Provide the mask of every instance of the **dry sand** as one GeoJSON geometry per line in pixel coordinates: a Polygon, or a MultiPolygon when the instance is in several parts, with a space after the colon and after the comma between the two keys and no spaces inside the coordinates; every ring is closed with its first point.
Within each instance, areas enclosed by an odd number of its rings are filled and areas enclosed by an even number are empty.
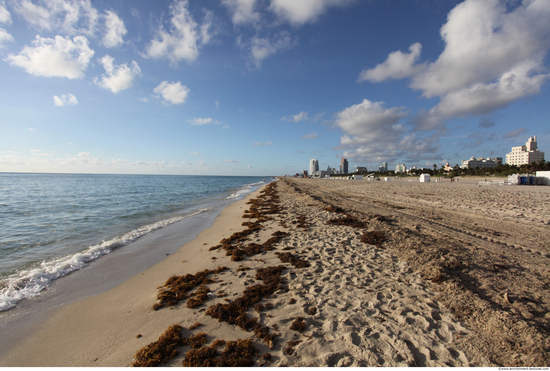
{"type": "MultiPolygon", "coordinates": [[[[139,349],[158,339],[160,334],[173,324],[184,326],[183,336],[206,332],[209,344],[214,340],[253,339],[261,355],[271,353],[271,362],[257,360],[256,365],[285,366],[550,366],[550,313],[550,187],[480,186],[475,182],[443,182],[423,184],[406,180],[386,182],[291,179],[277,181],[279,212],[265,215],[272,219],[261,222],[261,227],[233,245],[263,244],[278,231],[289,233],[269,249],[233,262],[223,249],[209,250],[233,234],[245,230],[243,212],[251,207],[246,202],[261,195],[259,191],[225,209],[211,227],[166,260],[108,292],[60,308],[30,336],[0,360],[0,366],[128,366],[139,349]],[[278,336],[272,349],[250,332],[204,314],[215,304],[235,303],[244,291],[262,283],[256,279],[256,269],[284,265],[278,291],[259,302],[269,307],[256,312],[251,306],[246,314],[278,336]],[[205,269],[211,270],[224,265],[228,270],[210,277],[216,281],[207,285],[214,295],[201,306],[190,310],[183,301],[172,307],[152,310],[160,286],[172,275],[194,274],[205,269]],[[289,253],[309,263],[308,267],[297,268],[280,260],[276,253],[289,253]],[[366,223],[362,228],[326,223],[331,220],[349,216],[366,223]],[[378,232],[386,241],[360,241],[367,232],[378,232]],[[301,316],[306,327],[301,332],[291,329],[292,323],[301,316]],[[331,205],[341,207],[343,214],[324,210],[331,205]],[[204,325],[192,331],[188,328],[197,321],[204,325]]],[[[182,345],[177,357],[168,362],[166,366],[180,366],[190,348],[182,345]]]]}

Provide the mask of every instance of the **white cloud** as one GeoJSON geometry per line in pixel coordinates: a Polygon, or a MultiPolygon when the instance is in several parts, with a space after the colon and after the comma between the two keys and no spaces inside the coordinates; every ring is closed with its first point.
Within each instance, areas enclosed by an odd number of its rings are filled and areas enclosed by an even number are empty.
{"type": "Polygon", "coordinates": [[[342,6],[349,5],[352,1],[348,0],[272,0],[269,9],[279,16],[281,18],[289,22],[294,25],[301,25],[308,22],[314,22],[318,19],[320,15],[324,14],[329,7],[342,6]]]}
{"type": "Polygon", "coordinates": [[[380,139],[389,134],[401,118],[406,116],[403,107],[397,107],[386,109],[383,102],[374,102],[364,99],[361,103],[347,108],[337,114],[336,125],[343,129],[347,133],[371,138],[372,139],[380,139]]]}
{"type": "Polygon", "coordinates": [[[189,152],[190,154],[196,156],[200,156],[201,154],[202,153],[194,152],[189,152]]]}
{"type": "Polygon", "coordinates": [[[54,104],[55,106],[64,107],[62,106],[76,105],[79,103],[74,95],[69,93],[68,95],[63,94],[61,97],[55,96],[53,96],[54,104]]]}
{"type": "Polygon", "coordinates": [[[81,157],[89,157],[90,155],[90,153],[88,152],[81,152],[76,156],[81,157]]]}
{"type": "Polygon", "coordinates": [[[373,82],[379,82],[388,79],[399,79],[413,76],[426,68],[426,64],[414,64],[418,61],[422,47],[420,43],[414,43],[409,47],[410,53],[404,53],[400,51],[391,52],[386,60],[372,69],[364,70],[359,74],[358,83],[367,80],[373,82]]]}
{"type": "Polygon", "coordinates": [[[114,65],[114,58],[106,54],[100,61],[102,63],[106,73],[102,75],[100,80],[94,78],[94,83],[103,88],[111,91],[116,94],[120,91],[130,88],[133,84],[134,79],[141,76],[141,71],[137,63],[133,60],[130,67],[125,63],[120,65],[114,65]]]}
{"type": "Polygon", "coordinates": [[[451,92],[443,96],[439,104],[435,107],[435,111],[444,117],[448,117],[470,115],[481,115],[486,114],[503,107],[523,97],[540,93],[542,86],[550,76],[550,74],[534,74],[540,68],[538,64],[532,61],[527,61],[524,63],[519,64],[499,77],[496,82],[487,84],[477,83],[465,88],[451,92]]]}
{"type": "Polygon", "coordinates": [[[39,5],[33,3],[29,0],[19,0],[14,3],[13,9],[29,23],[40,30],[53,31],[61,31],[68,35],[84,34],[92,36],[97,28],[98,14],[97,10],[93,7],[90,0],[38,0],[39,5]]]}
{"type": "Polygon", "coordinates": [[[340,145],[337,149],[346,149],[343,156],[357,161],[368,162],[388,161],[404,156],[421,157],[428,153],[435,153],[439,148],[437,142],[438,136],[434,135],[424,138],[409,132],[399,121],[407,115],[403,107],[385,108],[383,102],[374,102],[364,99],[361,103],[347,108],[336,114],[335,125],[343,130],[345,134],[340,140],[340,145]]]}
{"type": "Polygon", "coordinates": [[[256,23],[260,21],[261,17],[260,13],[254,10],[256,6],[257,2],[256,0],[222,0],[222,4],[229,8],[229,9],[232,14],[232,20],[235,25],[239,25],[247,23],[256,23]]]}
{"type": "Polygon", "coordinates": [[[250,56],[256,68],[260,69],[263,60],[281,51],[291,48],[294,44],[288,32],[284,32],[284,31],[272,38],[266,37],[267,38],[253,37],[250,42],[251,43],[245,45],[241,43],[241,46],[244,46],[249,49],[250,56]]]}
{"type": "Polygon", "coordinates": [[[224,160],[225,162],[230,163],[238,164],[240,162],[236,160],[224,160]]]}
{"type": "Polygon", "coordinates": [[[171,18],[171,28],[169,32],[165,31],[162,25],[158,30],[155,37],[151,42],[147,49],[146,54],[148,57],[157,59],[162,58],[167,58],[173,66],[182,60],[193,61],[197,58],[201,46],[209,42],[211,35],[209,31],[212,25],[213,17],[211,12],[207,12],[203,24],[199,26],[195,21],[187,8],[188,4],[187,0],[177,0],[170,6],[171,18]]]}
{"type": "Polygon", "coordinates": [[[194,119],[189,119],[186,121],[190,123],[193,125],[197,125],[216,124],[220,124],[223,122],[220,122],[211,118],[192,118],[194,119]]]}
{"type": "Polygon", "coordinates": [[[147,103],[149,101],[148,98],[144,97],[138,97],[137,99],[141,101],[142,102],[147,103]]]}
{"type": "Polygon", "coordinates": [[[154,93],[161,95],[163,99],[166,103],[175,104],[180,104],[184,103],[188,95],[190,90],[186,86],[181,84],[181,82],[173,82],[163,81],[154,89],[154,93]]]}
{"type": "Polygon", "coordinates": [[[6,42],[14,40],[13,39],[12,35],[10,34],[4,29],[0,27],[0,48],[1,48],[5,45],[2,45],[6,42]]]}
{"type": "Polygon", "coordinates": [[[268,146],[272,145],[272,142],[260,143],[262,142],[256,142],[251,145],[256,146],[268,146]]]}
{"type": "Polygon", "coordinates": [[[118,16],[115,12],[107,10],[105,17],[104,15],[105,21],[106,32],[103,39],[103,43],[107,48],[111,48],[116,47],[124,43],[123,37],[127,34],[127,30],[122,20],[118,16]]]}
{"type": "Polygon", "coordinates": [[[12,66],[22,67],[29,73],[36,76],[55,77],[66,77],[70,79],[82,78],[90,60],[95,52],[89,48],[87,38],[83,36],[77,36],[72,39],[63,37],[58,35],[55,39],[36,37],[31,46],[25,46],[19,55],[9,54],[5,61],[9,62],[12,66]]]}
{"type": "Polygon", "coordinates": [[[525,97],[539,93],[550,75],[545,73],[544,58],[550,48],[550,2],[546,0],[524,1],[518,5],[496,0],[466,0],[455,7],[448,15],[447,21],[441,28],[441,36],[446,46],[434,63],[417,64],[420,53],[420,43],[412,44],[410,54],[405,54],[399,51],[391,54],[385,62],[371,69],[362,71],[358,80],[380,81],[386,79],[412,77],[410,87],[421,91],[424,98],[440,97],[439,104],[427,112],[420,112],[416,118],[416,128],[420,130],[432,130],[440,128],[445,120],[458,116],[487,114],[525,97]]]}
{"type": "Polygon", "coordinates": [[[422,91],[424,96],[429,97],[445,94],[477,84],[491,82],[527,61],[540,65],[550,46],[550,2],[543,0],[526,1],[511,12],[507,12],[505,3],[494,0],[468,0],[456,6],[449,14],[447,23],[441,28],[441,35],[446,44],[445,49],[436,61],[429,65],[428,69],[414,77],[411,86],[422,91]]]}
{"type": "Polygon", "coordinates": [[[308,139],[314,139],[318,138],[318,134],[314,132],[312,132],[312,133],[301,136],[301,138],[308,139]]]}
{"type": "Polygon", "coordinates": [[[0,23],[5,24],[11,24],[11,16],[9,12],[5,6],[5,4],[4,0],[2,0],[0,3],[0,23]]]}
{"type": "Polygon", "coordinates": [[[218,109],[219,109],[219,101],[215,101],[214,104],[215,102],[215,108],[218,109]]]}
{"type": "Polygon", "coordinates": [[[305,121],[309,119],[308,116],[308,112],[302,111],[299,114],[288,117],[284,117],[280,119],[286,121],[291,122],[296,122],[305,121]]]}

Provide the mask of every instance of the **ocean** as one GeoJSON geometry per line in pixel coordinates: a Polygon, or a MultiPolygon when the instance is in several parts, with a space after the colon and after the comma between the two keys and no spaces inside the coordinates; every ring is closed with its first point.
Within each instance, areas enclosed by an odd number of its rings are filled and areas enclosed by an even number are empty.
{"type": "MultiPolygon", "coordinates": [[[[193,229],[193,233],[208,226],[202,220],[211,221],[223,208],[264,184],[263,177],[217,176],[100,175],[93,174],[50,174],[0,173],[0,312],[16,307],[20,301],[38,296],[45,291],[60,278],[70,281],[70,274],[107,259],[115,251],[127,254],[124,261],[130,262],[132,254],[146,254],[147,250],[160,249],[157,243],[136,243],[155,233],[155,241],[162,240],[163,234],[174,236],[171,244],[177,247],[183,245],[178,238],[183,235],[181,229],[193,229]]],[[[149,251],[147,256],[152,256],[156,251],[149,251]]],[[[147,263],[152,264],[153,260],[147,258],[147,263]]],[[[166,253],[159,250],[158,255],[166,253]]]]}

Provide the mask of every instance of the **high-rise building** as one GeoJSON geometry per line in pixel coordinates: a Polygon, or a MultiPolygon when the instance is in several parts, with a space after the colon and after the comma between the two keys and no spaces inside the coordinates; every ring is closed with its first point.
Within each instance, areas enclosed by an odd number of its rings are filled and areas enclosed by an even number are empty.
{"type": "Polygon", "coordinates": [[[383,162],[381,166],[379,166],[379,172],[387,172],[387,162],[383,162]]]}
{"type": "Polygon", "coordinates": [[[537,147],[537,139],[535,135],[534,137],[530,137],[524,146],[512,147],[512,151],[506,155],[506,163],[509,165],[513,165],[518,166],[535,162],[539,162],[544,160],[544,152],[540,152],[537,147]]]}
{"type": "Polygon", "coordinates": [[[317,159],[310,159],[309,170],[309,175],[314,177],[315,173],[319,171],[319,163],[317,159]]]}
{"type": "Polygon", "coordinates": [[[348,162],[346,158],[342,158],[341,160],[340,167],[340,174],[348,174],[348,162]]]}
{"type": "Polygon", "coordinates": [[[388,164],[387,162],[383,162],[382,166],[384,167],[384,172],[387,172],[388,170],[388,164]]]}
{"type": "Polygon", "coordinates": [[[405,173],[407,169],[405,165],[403,164],[399,164],[396,166],[395,173],[405,173]]]}

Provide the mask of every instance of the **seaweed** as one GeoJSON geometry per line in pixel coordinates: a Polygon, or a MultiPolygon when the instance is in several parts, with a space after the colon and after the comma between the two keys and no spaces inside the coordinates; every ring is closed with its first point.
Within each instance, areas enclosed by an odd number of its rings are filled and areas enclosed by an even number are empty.
{"type": "Polygon", "coordinates": [[[290,341],[287,343],[288,345],[289,346],[284,349],[284,353],[289,354],[287,355],[292,355],[294,352],[294,347],[303,341],[299,340],[295,340],[297,341],[290,341]]]}
{"type": "Polygon", "coordinates": [[[217,348],[226,344],[226,341],[222,339],[218,339],[214,341],[211,346],[214,348],[217,348]]]}
{"type": "Polygon", "coordinates": [[[336,213],[343,213],[345,212],[341,207],[333,206],[335,205],[330,205],[324,208],[323,209],[323,210],[336,213]]]}
{"type": "Polygon", "coordinates": [[[221,354],[213,344],[211,347],[204,346],[198,349],[190,350],[186,355],[182,363],[183,367],[249,367],[254,365],[255,361],[255,357],[259,354],[259,350],[253,345],[251,339],[243,340],[240,339],[235,341],[230,341],[225,344],[225,348],[221,354]]]}
{"type": "Polygon", "coordinates": [[[173,306],[177,304],[182,300],[186,299],[190,296],[186,293],[198,286],[214,283],[213,279],[208,278],[208,275],[213,274],[217,274],[227,269],[227,267],[219,267],[214,270],[204,270],[195,274],[187,274],[183,276],[173,276],[169,278],[163,286],[159,287],[160,291],[157,295],[158,302],[153,305],[153,309],[156,310],[160,309],[164,307],[173,306]]]}
{"type": "Polygon", "coordinates": [[[292,264],[295,268],[300,268],[309,267],[310,263],[307,261],[299,258],[291,253],[287,252],[281,253],[276,251],[275,255],[284,263],[288,263],[292,264]]]}
{"type": "Polygon", "coordinates": [[[190,294],[191,297],[188,299],[186,304],[187,308],[195,308],[203,304],[208,298],[208,294],[211,290],[202,283],[199,287],[195,293],[190,294]]]}
{"type": "Polygon", "coordinates": [[[206,333],[202,332],[200,333],[195,335],[189,338],[184,340],[184,345],[188,345],[189,346],[193,349],[197,349],[201,347],[207,343],[208,342],[206,333]]]}
{"type": "Polygon", "coordinates": [[[217,362],[216,367],[249,367],[255,364],[254,358],[259,354],[259,350],[253,346],[251,338],[245,340],[229,341],[217,362]]]}
{"type": "Polygon", "coordinates": [[[306,216],[302,214],[299,214],[297,218],[297,227],[302,228],[305,230],[307,230],[309,226],[309,225],[306,221],[306,216]]]}
{"type": "Polygon", "coordinates": [[[132,364],[133,367],[149,367],[156,366],[167,363],[171,359],[175,358],[179,353],[176,347],[184,345],[186,339],[182,337],[181,332],[183,328],[182,326],[176,324],[169,327],[159,338],[159,339],[149,344],[138,351],[134,356],[135,360],[132,364]]]}
{"type": "Polygon", "coordinates": [[[317,312],[317,307],[313,306],[314,307],[310,307],[308,311],[308,315],[315,315],[317,312]]]}
{"type": "Polygon", "coordinates": [[[241,297],[227,303],[218,303],[210,307],[205,314],[224,322],[238,326],[246,331],[253,329],[257,337],[265,341],[270,347],[274,347],[275,337],[270,334],[269,329],[263,330],[263,326],[259,324],[256,318],[249,318],[246,313],[249,308],[258,303],[264,298],[271,295],[280,288],[281,280],[280,274],[285,267],[283,265],[256,269],[256,279],[263,281],[263,284],[257,284],[245,289],[241,297]]]}
{"type": "Polygon", "coordinates": [[[266,364],[271,362],[272,360],[272,355],[269,353],[264,353],[260,358],[258,365],[260,367],[266,364]]]}
{"type": "Polygon", "coordinates": [[[306,327],[306,325],[304,317],[297,317],[292,323],[290,327],[290,329],[297,331],[301,333],[305,331],[306,327]]]}
{"type": "Polygon", "coordinates": [[[182,366],[187,367],[217,367],[217,359],[220,354],[214,346],[210,347],[204,346],[200,348],[188,351],[182,363],[182,366]]]}
{"type": "Polygon", "coordinates": [[[326,225],[341,225],[348,226],[356,228],[365,228],[368,224],[362,221],[361,221],[355,217],[350,215],[346,215],[342,218],[332,219],[327,221],[326,225]]]}
{"type": "Polygon", "coordinates": [[[230,237],[222,239],[219,244],[210,248],[211,251],[221,248],[226,250],[226,255],[231,257],[231,261],[242,261],[247,256],[253,256],[263,252],[273,250],[275,244],[289,234],[281,231],[273,233],[271,238],[262,244],[252,243],[244,245],[249,235],[262,229],[262,223],[272,218],[266,215],[273,214],[277,214],[281,211],[278,205],[278,197],[274,189],[275,185],[273,182],[262,192],[258,198],[250,200],[247,204],[252,205],[249,209],[244,211],[243,218],[255,218],[257,221],[251,221],[243,222],[242,225],[248,227],[245,230],[233,233],[230,237]]]}
{"type": "Polygon", "coordinates": [[[203,324],[199,322],[196,322],[196,323],[190,326],[189,329],[189,330],[193,330],[201,326],[203,326],[203,324]]]}
{"type": "Polygon", "coordinates": [[[367,232],[365,231],[361,237],[361,242],[363,242],[367,244],[374,245],[380,248],[382,242],[386,241],[386,235],[381,232],[375,231],[367,232]]]}

